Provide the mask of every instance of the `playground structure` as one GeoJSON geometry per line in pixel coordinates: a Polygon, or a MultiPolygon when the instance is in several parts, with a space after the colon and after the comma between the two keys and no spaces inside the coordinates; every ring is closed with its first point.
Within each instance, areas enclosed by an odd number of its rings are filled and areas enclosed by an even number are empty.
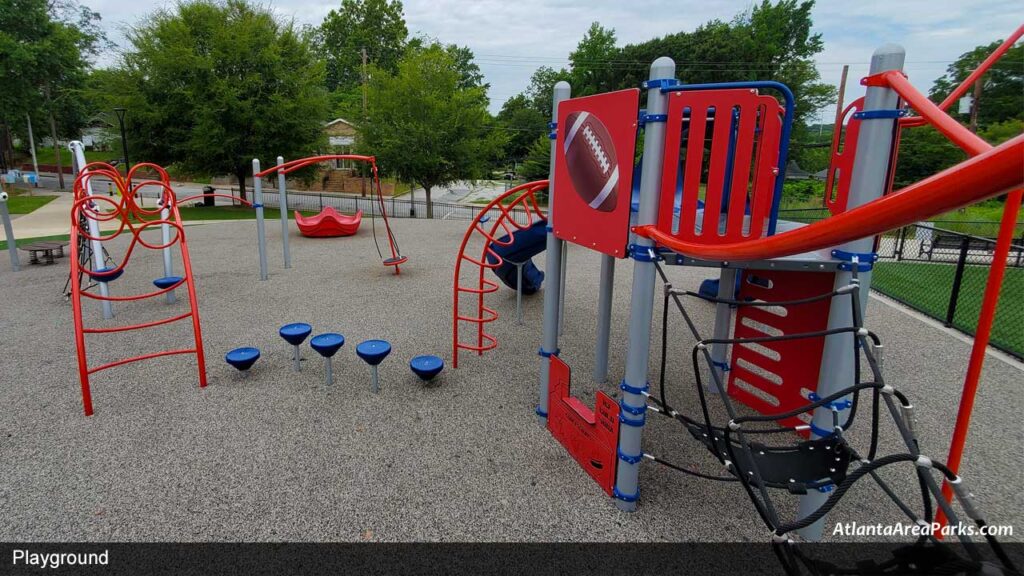
{"type": "MultiPolygon", "coordinates": [[[[375,157],[371,156],[344,154],[346,155],[322,155],[304,158],[286,162],[279,155],[276,165],[261,171],[259,159],[253,159],[254,205],[257,209],[258,214],[262,215],[263,196],[262,189],[262,179],[276,172],[278,179],[278,189],[282,231],[284,260],[285,268],[291,268],[291,262],[288,239],[288,219],[286,179],[287,175],[310,165],[333,160],[349,160],[369,163],[373,181],[373,188],[377,201],[377,209],[384,225],[390,256],[385,257],[377,240],[375,213],[371,219],[373,236],[378,255],[384,266],[393,268],[396,276],[400,274],[400,265],[407,261],[409,257],[403,256],[390,224],[386,211],[375,157]]],[[[297,224],[305,236],[308,231],[320,236],[316,232],[342,230],[354,234],[361,220],[361,212],[351,219],[340,216],[333,218],[336,222],[331,226],[323,220],[333,216],[323,213],[313,218],[315,221],[300,220],[300,215],[296,213],[297,224]]],[[[261,280],[267,279],[265,251],[261,240],[260,262],[261,280]]],[[[263,238],[262,219],[261,215],[258,221],[259,236],[263,238]]]]}
{"type": "Polygon", "coordinates": [[[362,211],[358,211],[351,216],[338,213],[332,206],[326,206],[318,215],[307,217],[303,216],[299,211],[295,211],[294,216],[296,224],[301,234],[308,237],[330,237],[351,236],[357,232],[362,220],[362,211]]]}
{"type": "MultiPolygon", "coordinates": [[[[490,203],[468,229],[456,259],[452,359],[457,368],[460,349],[482,354],[499,344],[483,327],[499,316],[483,299],[498,288],[483,272],[501,262],[494,249],[504,245],[494,232],[521,230],[539,217],[547,226],[546,274],[553,279],[564,276],[563,246],[568,242],[602,253],[594,379],[601,383],[607,375],[611,291],[615,257],[634,259],[627,357],[619,402],[599,390],[593,410],[570,395],[570,366],[558,349],[564,281],[550,281],[545,289],[538,418],[623,511],[634,511],[640,498],[639,463],[646,459],[688,472],[645,451],[640,443],[647,412],[673,417],[710,450],[728,474],[721,478],[741,483],[777,543],[790,542],[792,532],[812,540],[821,536],[822,519],[857,480],[871,476],[914,522],[932,522],[934,502],[938,507],[937,521],[959,522],[950,504],[954,491],[964,513],[982,527],[985,522],[957,473],[1024,182],[1024,134],[993,148],[944,113],[1024,32],[1022,26],[939,106],[913,88],[901,72],[905,54],[900,46],[884,45],[873,55],[865,96],[846,109],[845,139],[836,134],[825,202],[834,216],[808,226],[782,221],[777,216],[794,104],[787,88],[775,81],[685,85],[675,79],[675,63],[664,57],[652,63],[645,111],[640,111],[637,89],[570,100],[568,84],[555,85],[552,116],[552,174],[549,180],[524,184],[490,203]],[[881,373],[881,342],[863,323],[877,234],[1009,192],[946,465],[919,453],[911,404],[881,373]],[[674,300],[696,341],[691,353],[703,417],[689,418],[667,403],[664,381],[657,396],[649,388],[651,325],[659,272],[663,281],[662,379],[668,351],[668,301],[674,300]],[[575,176],[568,145],[582,112],[600,117],[609,135],[587,138],[598,159],[616,158],[619,191],[630,190],[635,139],[643,133],[639,201],[634,214],[626,201],[610,206],[599,196],[577,189],[586,178],[575,176]],[[973,158],[903,189],[890,192],[900,129],[931,124],[973,158]],[[713,337],[701,337],[680,299],[700,294],[673,288],[661,271],[663,264],[720,268],[717,296],[702,298],[716,305],[713,337]],[[920,481],[924,512],[920,517],[898,499],[876,474],[877,468],[911,462],[920,481]],[[872,444],[866,455],[854,449],[844,437],[864,393],[873,399],[872,444]],[[908,452],[877,456],[878,406],[885,404],[908,452]],[[784,521],[770,495],[771,488],[802,495],[796,520],[784,521]],[[778,449],[755,443],[758,433],[794,432],[806,438],[778,449]],[[730,418],[727,424],[713,424],[707,405],[711,398],[719,398],[730,418]],[[549,214],[537,208],[535,195],[547,187],[553,204],[549,214]],[[468,239],[480,236],[484,242],[480,259],[466,253],[468,239]],[[459,311],[462,295],[475,296],[475,316],[459,311]],[[463,262],[480,267],[469,285],[460,278],[463,262]],[[459,327],[467,322],[476,327],[475,342],[467,342],[459,327]],[[738,416],[734,401],[760,412],[760,416],[738,416]],[[706,363],[711,385],[702,385],[701,362],[706,363]],[[481,226],[495,210],[499,216],[487,229],[481,226]],[[864,360],[871,376],[860,378],[864,360]],[[941,472],[942,490],[931,473],[941,472]]],[[[980,559],[969,538],[959,535],[972,561],[980,559]]],[[[1005,561],[997,542],[991,548],[1005,561]]]]}

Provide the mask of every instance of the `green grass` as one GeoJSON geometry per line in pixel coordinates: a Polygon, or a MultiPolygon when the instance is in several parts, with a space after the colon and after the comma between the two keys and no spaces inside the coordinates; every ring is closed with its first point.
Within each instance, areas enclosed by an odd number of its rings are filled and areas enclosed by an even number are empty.
{"type": "MultiPolygon", "coordinates": [[[[179,207],[179,213],[183,221],[222,220],[240,220],[255,219],[255,211],[251,208],[240,206],[217,206],[213,207],[179,207]]],[[[280,211],[275,208],[264,208],[264,219],[269,220],[280,220],[280,211]]],[[[304,216],[316,215],[318,211],[299,211],[304,216]]],[[[294,212],[289,212],[289,219],[294,219],[294,212]]],[[[146,219],[152,219],[156,216],[147,216],[146,219]]]]}
{"type": "Polygon", "coordinates": [[[9,187],[7,190],[10,196],[7,202],[10,214],[28,214],[57,198],[55,195],[29,195],[32,191],[19,188],[9,187]]]}
{"type": "MultiPolygon", "coordinates": [[[[880,262],[875,265],[871,287],[882,293],[899,300],[924,313],[940,319],[945,319],[951,290],[955,274],[955,266],[951,264],[896,262],[880,262]]],[[[991,336],[992,343],[1019,356],[1024,356],[1024,268],[1007,268],[991,336]]],[[[989,266],[966,266],[953,322],[956,328],[971,334],[975,333],[989,266]]]]}
{"type": "MultiPolygon", "coordinates": [[[[118,149],[103,152],[88,150],[84,151],[87,162],[107,162],[113,159],[119,159],[122,155],[118,146],[118,149]]],[[[52,147],[37,147],[36,151],[37,161],[38,164],[49,164],[51,165],[56,163],[55,152],[52,147]]],[[[61,162],[63,166],[71,166],[71,152],[65,148],[61,148],[61,162]]],[[[31,154],[25,154],[21,158],[21,163],[31,165],[31,154]]]]}
{"type": "MultiPolygon", "coordinates": [[[[16,246],[22,246],[39,241],[69,241],[70,237],[69,234],[63,234],[61,235],[57,235],[16,239],[16,246]]],[[[6,250],[8,246],[7,241],[0,241],[0,251],[6,250]]],[[[112,235],[115,231],[102,231],[100,235],[105,236],[112,235]]]]}

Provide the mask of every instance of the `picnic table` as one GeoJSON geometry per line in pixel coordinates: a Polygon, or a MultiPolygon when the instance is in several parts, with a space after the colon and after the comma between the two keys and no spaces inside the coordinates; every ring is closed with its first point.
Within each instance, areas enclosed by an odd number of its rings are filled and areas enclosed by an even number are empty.
{"type": "Polygon", "coordinates": [[[67,242],[53,241],[40,241],[18,247],[24,251],[29,252],[30,258],[30,264],[53,264],[55,257],[64,257],[64,249],[68,244],[67,242]],[[40,261],[40,254],[44,256],[40,261]]]}

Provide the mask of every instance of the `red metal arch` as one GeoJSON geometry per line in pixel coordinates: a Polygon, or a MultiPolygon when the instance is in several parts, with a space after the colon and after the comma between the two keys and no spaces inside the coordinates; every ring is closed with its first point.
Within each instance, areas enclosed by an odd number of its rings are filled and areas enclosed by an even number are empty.
{"type": "Polygon", "coordinates": [[[546,220],[546,214],[541,210],[535,194],[548,188],[548,180],[541,180],[514,187],[496,198],[481,209],[468,228],[460,245],[454,269],[453,294],[453,367],[458,368],[459,349],[472,350],[481,356],[484,351],[496,348],[498,343],[494,336],[485,332],[484,325],[498,319],[498,312],[484,305],[484,295],[498,290],[499,285],[485,277],[485,271],[502,265],[503,260],[491,245],[507,246],[512,243],[512,232],[530,227],[537,219],[546,220]],[[476,294],[477,299],[475,316],[460,314],[460,297],[462,293],[476,294]],[[461,284],[462,265],[464,261],[479,268],[474,285],[467,286],[461,284]],[[461,321],[476,325],[475,345],[460,341],[459,331],[461,321]],[[477,234],[483,237],[483,245],[479,258],[467,255],[466,249],[471,238],[477,234]],[[517,212],[523,213],[526,223],[522,225],[513,218],[517,212]],[[497,211],[497,216],[488,229],[483,226],[497,211]],[[502,241],[498,236],[508,236],[510,240],[502,241]],[[494,262],[489,262],[488,257],[494,258],[494,262]],[[511,202],[504,202],[511,197],[511,202]]]}

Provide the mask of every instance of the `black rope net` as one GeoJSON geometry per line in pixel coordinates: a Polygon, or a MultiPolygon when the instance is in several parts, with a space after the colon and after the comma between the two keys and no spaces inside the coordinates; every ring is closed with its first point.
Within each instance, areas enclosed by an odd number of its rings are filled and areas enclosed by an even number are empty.
{"type": "MultiPolygon", "coordinates": [[[[1005,573],[1020,574],[997,540],[985,530],[987,524],[961,479],[944,464],[921,454],[915,431],[913,407],[905,395],[885,381],[882,371],[882,343],[878,336],[864,327],[860,286],[855,264],[850,284],[827,293],[798,300],[767,302],[717,298],[673,288],[661,266],[655,263],[664,288],[658,397],[646,392],[649,410],[680,422],[695,439],[704,445],[726,472],[719,476],[699,472],[645,453],[643,457],[680,472],[710,480],[739,483],[770,532],[774,550],[787,573],[837,574],[856,573],[864,568],[863,562],[852,572],[826,561],[813,559],[801,551],[796,532],[818,522],[835,507],[858,481],[869,477],[912,523],[924,526],[933,523],[937,505],[952,525],[960,524],[959,516],[942,495],[936,471],[951,485],[964,513],[980,530],[1005,573]],[[759,415],[739,415],[711,356],[710,347],[826,337],[850,333],[854,357],[854,384],[824,397],[811,396],[809,403],[790,411],[759,415]],[[682,301],[687,297],[733,306],[796,306],[837,298],[849,298],[853,320],[851,326],[818,331],[751,338],[703,339],[682,301]],[[696,342],[690,353],[701,410],[699,418],[680,413],[670,403],[666,394],[666,367],[668,351],[669,308],[673,302],[696,342]],[[829,496],[815,509],[798,518],[782,518],[771,492],[781,490],[800,495],[815,489],[829,496]],[[919,511],[902,500],[879,473],[882,468],[901,465],[913,467],[921,499],[919,511]],[[785,434],[811,429],[810,425],[782,426],[778,421],[822,408],[831,413],[831,431],[804,441],[785,443],[785,434]],[[866,450],[855,449],[846,435],[858,415],[858,408],[866,395],[870,398],[870,436],[866,450]],[[900,452],[879,456],[879,424],[883,405],[895,426],[903,446],[900,452]],[[729,421],[715,424],[701,367],[702,361],[708,369],[710,389],[716,394],[729,421]]],[[[903,550],[887,563],[871,564],[875,573],[980,573],[993,570],[975,541],[965,533],[957,532],[961,550],[955,550],[926,529],[908,552],[903,550]]]]}

